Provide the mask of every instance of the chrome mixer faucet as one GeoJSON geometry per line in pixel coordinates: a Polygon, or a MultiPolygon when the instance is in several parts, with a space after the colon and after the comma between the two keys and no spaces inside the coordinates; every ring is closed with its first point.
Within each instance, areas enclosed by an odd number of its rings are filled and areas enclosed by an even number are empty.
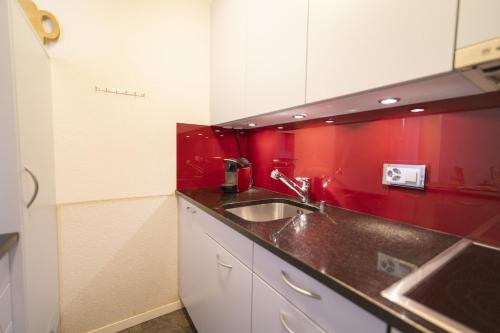
{"type": "Polygon", "coordinates": [[[310,189],[311,185],[309,177],[295,177],[296,181],[300,183],[298,184],[292,180],[288,178],[275,168],[271,173],[271,178],[282,181],[284,183],[295,192],[296,192],[300,200],[304,203],[309,203],[309,197],[310,189]]]}

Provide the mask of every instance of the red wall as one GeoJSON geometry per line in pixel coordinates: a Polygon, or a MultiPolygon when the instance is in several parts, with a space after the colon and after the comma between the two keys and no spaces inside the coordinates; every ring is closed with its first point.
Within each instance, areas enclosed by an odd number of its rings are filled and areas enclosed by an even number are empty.
{"type": "MultiPolygon", "coordinates": [[[[271,170],[277,168],[289,177],[307,176],[312,178],[312,200],[321,200],[342,207],[399,221],[469,237],[500,245],[500,104],[496,107],[481,108],[460,112],[453,112],[331,125],[316,121],[279,130],[275,127],[253,130],[242,135],[243,154],[254,164],[254,185],[285,193],[291,193],[284,184],[269,177],[271,170]],[[425,191],[388,187],[381,184],[383,163],[426,164],[428,170],[425,191]]],[[[178,188],[217,186],[223,182],[223,164],[221,158],[238,155],[233,131],[200,126],[178,124],[178,188]]]]}

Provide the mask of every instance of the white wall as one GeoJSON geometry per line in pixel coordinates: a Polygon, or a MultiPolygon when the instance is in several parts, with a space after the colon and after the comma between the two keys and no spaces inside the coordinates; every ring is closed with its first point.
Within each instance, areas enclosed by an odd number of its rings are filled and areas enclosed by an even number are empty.
{"type": "Polygon", "coordinates": [[[209,5],[207,0],[70,0],[66,1],[48,0],[36,0],[38,6],[51,11],[59,18],[63,38],[49,49],[53,62],[57,190],[57,198],[60,203],[168,194],[175,190],[175,122],[208,123],[209,83],[209,5]],[[95,93],[94,85],[144,91],[146,99],[95,93]]]}
{"type": "Polygon", "coordinates": [[[66,0],[34,0],[39,8],[51,11],[59,20],[62,32],[59,42],[48,47],[52,59],[55,147],[60,257],[62,330],[67,333],[92,330],[177,301],[177,225],[175,198],[175,122],[185,122],[207,124],[209,117],[209,0],[66,0]],[[145,91],[146,99],[95,93],[94,86],[145,91]]]}

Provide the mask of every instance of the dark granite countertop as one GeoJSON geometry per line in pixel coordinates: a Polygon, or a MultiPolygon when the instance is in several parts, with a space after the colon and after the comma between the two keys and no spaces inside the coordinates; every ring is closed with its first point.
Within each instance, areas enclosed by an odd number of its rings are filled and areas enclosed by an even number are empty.
{"type": "Polygon", "coordinates": [[[10,250],[17,242],[19,238],[19,237],[18,233],[11,233],[7,234],[0,234],[0,258],[1,258],[10,251],[10,250]]]}
{"type": "Polygon", "coordinates": [[[388,256],[398,259],[410,266],[419,267],[460,239],[456,236],[386,220],[376,217],[331,206],[327,206],[324,214],[317,212],[305,215],[305,219],[298,229],[288,225],[287,219],[272,222],[258,223],[249,222],[225,211],[223,205],[249,201],[291,197],[264,189],[255,188],[249,191],[236,194],[223,194],[219,188],[179,190],[176,193],[216,218],[337,292],[394,327],[406,332],[444,332],[442,329],[382,297],[379,293],[400,279],[380,269],[381,258],[388,256]],[[282,228],[277,237],[271,237],[282,228]]]}

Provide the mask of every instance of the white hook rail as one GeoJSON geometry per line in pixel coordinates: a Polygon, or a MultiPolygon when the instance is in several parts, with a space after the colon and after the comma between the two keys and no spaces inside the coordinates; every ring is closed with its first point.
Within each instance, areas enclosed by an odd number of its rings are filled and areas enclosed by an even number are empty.
{"type": "Polygon", "coordinates": [[[139,91],[134,91],[122,90],[115,88],[104,88],[97,86],[95,86],[95,92],[114,94],[119,95],[123,95],[137,97],[145,98],[146,96],[145,92],[139,91]]]}

